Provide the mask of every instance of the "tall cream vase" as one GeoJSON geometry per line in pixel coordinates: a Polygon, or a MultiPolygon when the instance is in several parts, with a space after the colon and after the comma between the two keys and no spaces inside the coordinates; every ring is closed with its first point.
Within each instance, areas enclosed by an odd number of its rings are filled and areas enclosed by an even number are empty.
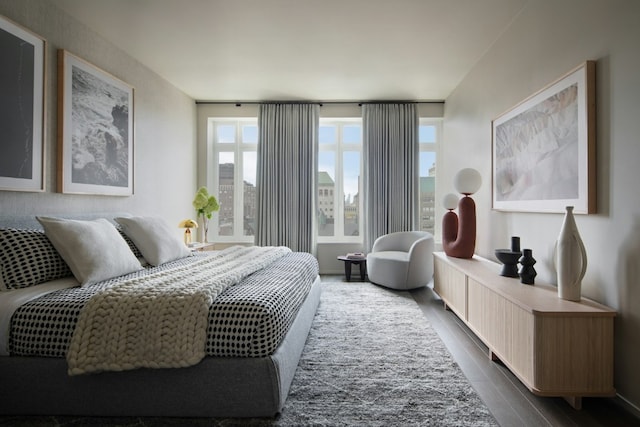
{"type": "Polygon", "coordinates": [[[586,272],[587,264],[587,257],[585,248],[579,233],[577,227],[573,213],[573,206],[567,206],[564,220],[556,244],[556,260],[558,292],[559,297],[566,300],[575,301],[580,301],[581,297],[581,282],[586,272]]]}

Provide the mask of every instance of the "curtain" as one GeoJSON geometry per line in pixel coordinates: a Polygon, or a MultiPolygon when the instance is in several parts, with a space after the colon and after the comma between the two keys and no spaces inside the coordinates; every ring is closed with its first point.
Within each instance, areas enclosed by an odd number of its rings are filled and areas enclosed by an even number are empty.
{"type": "Polygon", "coordinates": [[[258,117],[259,137],[257,156],[257,211],[255,244],[261,246],[286,246],[295,251],[315,253],[316,191],[319,113],[319,104],[261,104],[258,117]]]}
{"type": "Polygon", "coordinates": [[[365,250],[369,252],[376,237],[393,232],[414,230],[418,224],[416,215],[419,198],[419,155],[418,132],[419,121],[416,104],[363,104],[363,153],[365,166],[363,175],[364,192],[365,250]]]}

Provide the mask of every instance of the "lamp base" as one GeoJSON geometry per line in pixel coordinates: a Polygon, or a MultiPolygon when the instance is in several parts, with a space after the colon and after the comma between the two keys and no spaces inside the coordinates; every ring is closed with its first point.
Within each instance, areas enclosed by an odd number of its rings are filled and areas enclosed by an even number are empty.
{"type": "Polygon", "coordinates": [[[472,258],[475,250],[476,232],[476,222],[475,203],[471,197],[467,196],[461,198],[458,205],[459,217],[452,211],[446,213],[443,219],[443,248],[445,253],[449,256],[460,258],[472,258]]]}

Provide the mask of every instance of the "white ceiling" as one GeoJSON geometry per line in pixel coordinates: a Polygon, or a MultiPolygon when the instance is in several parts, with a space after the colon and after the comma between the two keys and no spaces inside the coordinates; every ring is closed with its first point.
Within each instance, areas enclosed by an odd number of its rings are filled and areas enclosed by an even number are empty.
{"type": "Polygon", "coordinates": [[[318,100],[331,101],[376,100],[444,100],[514,19],[528,0],[51,0],[60,8],[81,21],[196,100],[242,101],[255,100],[318,100]]]}

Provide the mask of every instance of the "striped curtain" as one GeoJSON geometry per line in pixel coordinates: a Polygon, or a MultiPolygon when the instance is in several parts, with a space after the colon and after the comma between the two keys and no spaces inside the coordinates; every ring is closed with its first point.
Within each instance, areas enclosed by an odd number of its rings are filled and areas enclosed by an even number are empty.
{"type": "Polygon", "coordinates": [[[393,232],[415,230],[418,224],[417,211],[419,200],[419,154],[418,131],[419,122],[416,104],[386,104],[363,104],[363,120],[364,190],[365,250],[369,251],[377,237],[393,232]]]}
{"type": "Polygon", "coordinates": [[[261,246],[286,246],[295,251],[315,253],[316,191],[319,113],[319,104],[261,104],[258,117],[259,137],[257,157],[257,218],[255,244],[261,246]]]}

